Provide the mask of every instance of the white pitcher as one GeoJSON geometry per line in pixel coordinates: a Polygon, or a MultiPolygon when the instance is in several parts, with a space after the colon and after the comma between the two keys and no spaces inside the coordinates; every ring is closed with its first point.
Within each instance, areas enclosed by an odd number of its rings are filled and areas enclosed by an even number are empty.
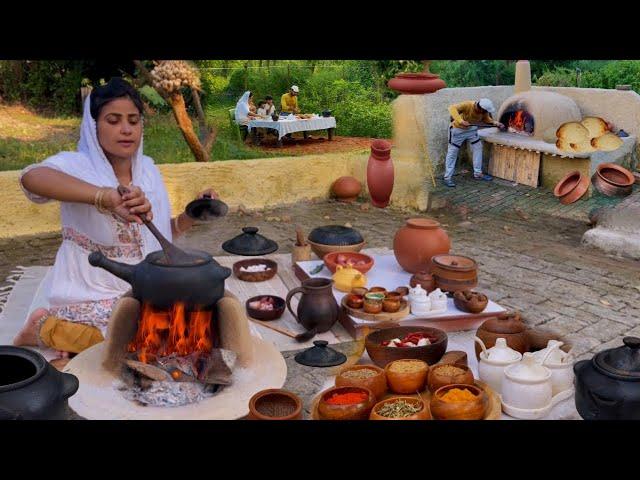
{"type": "Polygon", "coordinates": [[[479,378],[484,382],[498,394],[502,394],[502,385],[504,374],[504,369],[510,365],[520,362],[522,359],[522,354],[508,346],[505,338],[497,338],[494,347],[487,349],[484,343],[479,337],[474,336],[475,343],[479,343],[482,349],[478,366],[479,378]]]}
{"type": "Polygon", "coordinates": [[[561,351],[560,348],[564,343],[556,340],[549,340],[546,348],[534,353],[536,359],[540,364],[548,368],[551,372],[552,393],[555,395],[563,391],[573,388],[574,379],[573,364],[570,360],[572,354],[561,351]]]}

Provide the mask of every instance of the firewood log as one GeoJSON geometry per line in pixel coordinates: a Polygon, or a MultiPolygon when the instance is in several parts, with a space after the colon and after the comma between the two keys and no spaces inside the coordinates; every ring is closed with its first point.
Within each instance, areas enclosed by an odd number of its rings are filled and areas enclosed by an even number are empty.
{"type": "Polygon", "coordinates": [[[236,353],[232,351],[223,349],[213,349],[210,353],[198,378],[202,382],[210,384],[215,384],[230,385],[232,382],[232,374],[237,358],[236,353]]]}
{"type": "Polygon", "coordinates": [[[140,374],[146,377],[156,381],[173,381],[172,377],[168,372],[161,368],[153,365],[129,359],[125,359],[125,364],[130,368],[134,370],[140,374]]]}

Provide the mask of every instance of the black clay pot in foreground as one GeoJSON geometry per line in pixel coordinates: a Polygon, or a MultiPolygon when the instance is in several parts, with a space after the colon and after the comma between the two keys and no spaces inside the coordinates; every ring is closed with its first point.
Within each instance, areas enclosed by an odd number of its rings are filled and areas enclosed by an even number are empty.
{"type": "Polygon", "coordinates": [[[0,346],[0,420],[19,419],[42,419],[59,420],[66,419],[68,410],[68,398],[75,394],[79,386],[78,378],[73,375],[60,372],[48,363],[43,356],[36,352],[22,347],[6,346],[0,346]]]}

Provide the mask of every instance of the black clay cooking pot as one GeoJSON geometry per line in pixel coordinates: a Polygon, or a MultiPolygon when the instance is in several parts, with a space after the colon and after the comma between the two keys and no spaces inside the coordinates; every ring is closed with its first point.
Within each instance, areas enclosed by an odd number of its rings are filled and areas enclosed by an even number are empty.
{"type": "Polygon", "coordinates": [[[640,338],[634,337],[624,337],[623,346],[598,352],[591,360],[582,360],[574,364],[575,382],[575,399],[577,411],[586,420],[640,420],[640,338]]]}
{"type": "Polygon", "coordinates": [[[48,363],[43,356],[36,352],[25,348],[10,346],[0,346],[0,420],[19,419],[42,419],[59,420],[66,419],[68,411],[68,398],[75,394],[79,386],[78,378],[73,375],[60,372],[48,363]]]}
{"type": "Polygon", "coordinates": [[[94,266],[101,267],[132,285],[132,295],[141,302],[148,302],[159,308],[168,308],[178,301],[184,302],[189,306],[198,306],[204,308],[211,308],[224,294],[224,280],[231,275],[231,269],[219,265],[209,253],[196,250],[185,250],[196,257],[194,263],[186,265],[170,265],[166,263],[164,251],[151,252],[143,261],[136,265],[125,264],[108,259],[101,252],[94,252],[89,255],[89,263],[94,266]]]}

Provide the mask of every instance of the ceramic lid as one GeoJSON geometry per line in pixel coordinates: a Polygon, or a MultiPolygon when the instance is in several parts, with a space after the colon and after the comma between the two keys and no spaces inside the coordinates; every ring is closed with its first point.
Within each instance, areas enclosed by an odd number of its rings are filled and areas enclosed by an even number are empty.
{"type": "Polygon", "coordinates": [[[530,382],[543,381],[551,377],[551,371],[537,362],[535,356],[530,352],[525,352],[523,355],[523,360],[520,362],[509,366],[505,368],[505,374],[517,381],[525,381],[530,382]]]}
{"type": "Polygon", "coordinates": [[[298,363],[306,366],[317,367],[329,367],[339,365],[346,362],[347,358],[345,355],[328,346],[328,342],[324,340],[318,340],[313,342],[314,346],[295,355],[294,359],[298,363]]]}
{"type": "Polygon", "coordinates": [[[501,338],[497,338],[494,347],[487,350],[486,354],[486,358],[491,361],[500,362],[509,362],[521,360],[522,356],[519,352],[508,347],[507,343],[505,338],[499,337],[501,338]]]}
{"type": "Polygon", "coordinates": [[[594,363],[599,370],[609,376],[629,380],[640,380],[640,338],[636,337],[623,337],[624,346],[619,347],[603,351],[597,354],[594,358],[594,363]]]}
{"type": "Polygon", "coordinates": [[[432,257],[432,262],[436,265],[450,270],[463,271],[472,271],[477,269],[477,263],[472,258],[460,255],[443,254],[432,257]]]}
{"type": "Polygon", "coordinates": [[[354,245],[364,242],[364,239],[358,231],[350,227],[338,225],[328,225],[326,226],[318,227],[312,230],[307,238],[312,242],[327,245],[354,245]]]}
{"type": "Polygon", "coordinates": [[[222,244],[222,249],[233,254],[247,256],[260,256],[275,252],[278,248],[277,243],[257,233],[259,228],[253,227],[245,227],[242,229],[243,233],[227,241],[222,244]]]}
{"type": "Polygon", "coordinates": [[[211,198],[211,196],[204,196],[203,198],[192,201],[185,207],[185,212],[190,218],[205,221],[212,218],[225,216],[228,212],[228,205],[220,200],[211,198]]]}
{"type": "MultiPolygon", "coordinates": [[[[434,229],[440,227],[440,223],[432,219],[428,218],[411,218],[406,221],[406,224],[414,228],[425,229],[434,229]]],[[[426,272],[420,272],[423,273],[428,273],[426,272]]]]}

